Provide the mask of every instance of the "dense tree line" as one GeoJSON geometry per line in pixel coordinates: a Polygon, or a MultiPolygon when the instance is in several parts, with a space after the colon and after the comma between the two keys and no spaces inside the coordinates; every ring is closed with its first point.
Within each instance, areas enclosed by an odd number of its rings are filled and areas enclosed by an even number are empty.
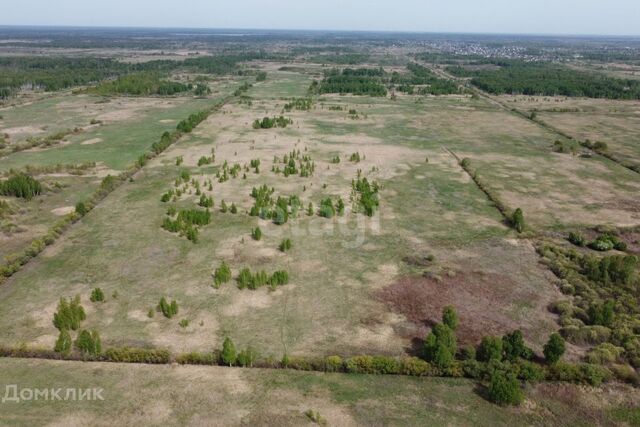
{"type": "MultiPolygon", "coordinates": [[[[0,58],[0,99],[7,98],[23,87],[41,89],[47,91],[54,91],[77,86],[94,84],[112,78],[120,77],[133,73],[152,73],[162,76],[176,70],[181,70],[221,75],[226,74],[240,74],[239,62],[267,57],[263,52],[248,52],[243,54],[229,55],[208,56],[189,58],[183,61],[163,60],[132,64],[105,58],[35,57],[10,57],[0,58]]],[[[166,85],[159,90],[161,94],[176,93],[178,86],[166,85]]],[[[196,86],[198,96],[208,93],[208,88],[196,86]]],[[[136,90],[136,86],[127,88],[127,90],[136,90]]],[[[107,86],[104,90],[117,88],[107,86]]],[[[122,90],[122,86],[118,83],[118,87],[122,90]]]]}
{"type": "Polygon", "coordinates": [[[387,90],[383,82],[384,71],[381,69],[370,69],[366,68],[352,69],[348,68],[341,70],[332,70],[326,73],[323,80],[319,83],[315,80],[310,87],[310,92],[322,94],[329,93],[351,94],[358,95],[381,96],[386,96],[387,90]]]}
{"type": "Polygon", "coordinates": [[[619,99],[640,99],[640,81],[629,79],[620,79],[597,74],[574,70],[562,65],[546,62],[537,62],[533,63],[513,60],[493,61],[499,68],[491,69],[470,70],[459,66],[447,68],[449,72],[459,77],[471,77],[471,83],[481,89],[494,94],[514,94],[533,95],[581,97],[619,99]]]}
{"type": "Polygon", "coordinates": [[[106,81],[91,89],[89,92],[104,96],[117,95],[136,95],[141,96],[156,95],[169,96],[189,91],[193,89],[193,85],[162,79],[159,74],[150,72],[138,73],[125,75],[111,81],[106,81]]]}

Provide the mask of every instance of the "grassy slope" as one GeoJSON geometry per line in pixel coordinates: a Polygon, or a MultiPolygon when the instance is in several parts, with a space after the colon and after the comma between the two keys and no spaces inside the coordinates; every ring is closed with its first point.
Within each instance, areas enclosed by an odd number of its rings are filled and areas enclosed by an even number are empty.
{"type": "Polygon", "coordinates": [[[292,371],[248,370],[208,367],[152,366],[0,359],[0,374],[3,384],[16,384],[21,388],[103,388],[104,401],[37,401],[0,404],[0,417],[5,425],[81,425],[109,426],[123,423],[141,425],[312,425],[303,413],[309,409],[316,411],[331,425],[349,426],[360,425],[510,425],[576,425],[611,424],[616,422],[638,420],[637,391],[621,386],[608,387],[607,391],[580,387],[546,385],[528,389],[527,403],[519,409],[497,407],[481,397],[482,389],[467,380],[369,376],[359,375],[305,373],[292,371]],[[632,404],[636,397],[636,410],[632,404]]]}

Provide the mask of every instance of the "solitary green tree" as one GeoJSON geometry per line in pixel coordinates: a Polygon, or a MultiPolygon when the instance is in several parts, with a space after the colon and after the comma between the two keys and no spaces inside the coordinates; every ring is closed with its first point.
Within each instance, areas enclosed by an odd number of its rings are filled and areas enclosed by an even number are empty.
{"type": "Polygon", "coordinates": [[[235,345],[229,337],[226,337],[223,344],[223,348],[221,357],[223,362],[231,367],[236,362],[237,356],[235,345]]]}

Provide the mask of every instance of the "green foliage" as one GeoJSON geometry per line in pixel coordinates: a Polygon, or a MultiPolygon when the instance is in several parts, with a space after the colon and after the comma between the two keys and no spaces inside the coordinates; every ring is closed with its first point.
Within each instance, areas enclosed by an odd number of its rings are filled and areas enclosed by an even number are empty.
{"type": "Polygon", "coordinates": [[[326,198],[321,201],[320,205],[319,214],[321,217],[330,218],[334,217],[336,213],[335,208],[331,199],[332,198],[326,198]]]}
{"type": "Polygon", "coordinates": [[[591,249],[604,252],[614,249],[621,251],[626,251],[627,247],[626,243],[618,238],[618,237],[611,234],[603,234],[598,237],[588,245],[591,249]]]}
{"type": "Polygon", "coordinates": [[[173,95],[191,90],[191,86],[177,82],[162,80],[157,73],[146,72],[144,73],[133,74],[122,76],[112,81],[105,81],[89,91],[102,96],[119,95],[136,95],[141,96],[156,95],[160,95],[164,96],[173,95]]]}
{"type": "Polygon", "coordinates": [[[78,202],[75,207],[75,211],[78,215],[83,216],[87,214],[88,210],[84,202],[78,202]]]}
{"type": "Polygon", "coordinates": [[[378,194],[379,188],[377,182],[369,183],[367,179],[360,176],[360,171],[356,180],[352,181],[352,198],[359,207],[363,210],[364,214],[370,217],[374,215],[375,211],[379,206],[379,198],[378,194]]]}
{"type": "Polygon", "coordinates": [[[557,363],[565,352],[565,341],[559,334],[555,333],[550,336],[548,341],[545,345],[543,351],[546,360],[549,364],[553,364],[557,363]]]}
{"type": "Polygon", "coordinates": [[[256,350],[251,347],[248,347],[238,353],[237,358],[237,365],[244,367],[253,367],[253,365],[258,358],[258,354],[256,350]]]}
{"type": "Polygon", "coordinates": [[[65,355],[69,354],[71,350],[72,340],[71,336],[68,330],[64,329],[60,331],[59,336],[55,344],[54,351],[65,355]]]}
{"type": "Polygon", "coordinates": [[[287,239],[282,240],[282,241],[279,246],[279,250],[282,252],[286,252],[291,249],[292,245],[292,244],[291,240],[287,238],[287,239]]]}
{"type": "Polygon", "coordinates": [[[96,356],[101,353],[101,342],[100,337],[97,331],[90,332],[86,330],[82,330],[79,334],[76,340],[75,345],[78,350],[84,355],[96,356]]]}
{"type": "Polygon", "coordinates": [[[195,113],[191,114],[188,118],[179,122],[176,128],[179,131],[183,133],[190,133],[194,128],[208,117],[211,111],[202,111],[195,113]]]}
{"type": "Polygon", "coordinates": [[[454,331],[458,328],[459,320],[455,308],[452,306],[447,306],[443,309],[442,318],[442,322],[452,330],[454,331]]]}
{"type": "Polygon", "coordinates": [[[316,424],[323,426],[327,425],[327,421],[322,417],[318,411],[315,411],[311,409],[309,409],[304,413],[309,420],[310,421],[316,424]]]}
{"type": "Polygon", "coordinates": [[[294,98],[284,106],[284,111],[289,112],[293,110],[305,111],[309,111],[313,104],[313,100],[310,98],[294,98]]]}
{"type": "Polygon", "coordinates": [[[190,322],[189,321],[188,319],[183,319],[179,321],[179,326],[183,328],[187,328],[188,327],[190,322]]]}
{"type": "Polygon", "coordinates": [[[223,347],[221,355],[222,361],[227,365],[232,366],[236,363],[237,357],[236,349],[234,344],[230,338],[226,337],[223,343],[223,347]]]}
{"type": "Polygon", "coordinates": [[[257,228],[253,229],[251,235],[254,240],[259,241],[261,240],[262,236],[262,232],[260,228],[261,227],[255,227],[257,228]]]}
{"type": "Polygon", "coordinates": [[[527,347],[524,341],[522,332],[520,330],[516,330],[508,334],[505,334],[502,338],[502,346],[506,359],[513,362],[520,358],[529,359],[533,356],[533,351],[527,347]]]}
{"type": "Polygon", "coordinates": [[[256,119],[253,124],[253,129],[269,129],[277,127],[281,128],[285,128],[289,125],[293,124],[293,120],[285,117],[281,115],[281,116],[270,118],[265,116],[262,120],[256,119]]]}
{"type": "Polygon", "coordinates": [[[231,271],[228,265],[223,261],[219,267],[215,269],[214,274],[214,287],[218,288],[224,283],[228,283],[231,279],[231,271]]]}
{"type": "Polygon", "coordinates": [[[53,323],[56,328],[61,331],[66,330],[76,330],[80,328],[80,323],[86,319],[86,315],[84,310],[80,303],[80,297],[76,295],[76,297],[68,301],[64,298],[60,299],[56,313],[54,313],[53,323]]]}
{"type": "Polygon", "coordinates": [[[42,184],[30,176],[22,173],[12,174],[6,181],[0,181],[0,195],[22,198],[29,200],[36,196],[41,194],[42,190],[42,184]]]}
{"type": "Polygon", "coordinates": [[[384,72],[381,68],[377,69],[364,69],[366,68],[355,69],[347,68],[342,70],[335,69],[325,73],[325,76],[321,83],[314,82],[310,88],[310,92],[315,92],[320,94],[333,93],[375,96],[386,96],[387,92],[386,88],[382,83],[382,79],[384,72]]]}
{"type": "Polygon", "coordinates": [[[247,289],[255,290],[261,287],[268,285],[273,289],[278,286],[286,285],[289,281],[289,274],[285,271],[276,271],[269,277],[265,271],[259,271],[254,274],[247,268],[243,268],[240,272],[237,279],[238,287],[241,289],[249,288],[247,289]]]}
{"type": "Polygon", "coordinates": [[[198,240],[198,226],[203,226],[209,224],[211,220],[211,214],[208,209],[204,211],[192,209],[193,210],[182,210],[178,212],[177,219],[173,221],[170,217],[165,217],[162,226],[165,230],[174,233],[178,233],[196,244],[198,240]]]}
{"type": "Polygon", "coordinates": [[[157,307],[158,312],[162,312],[165,317],[170,319],[178,314],[178,306],[176,301],[174,300],[169,304],[165,297],[162,297],[157,307]]]}
{"type": "Polygon", "coordinates": [[[517,208],[514,212],[512,216],[511,222],[513,227],[518,233],[522,233],[524,231],[525,225],[524,216],[523,212],[521,208],[517,208]]]}
{"type": "Polygon", "coordinates": [[[93,289],[90,296],[90,301],[93,302],[103,302],[105,298],[104,294],[101,288],[97,288],[93,289]]]}
{"type": "Polygon", "coordinates": [[[485,336],[482,340],[477,352],[477,359],[482,362],[501,361],[503,353],[503,342],[501,338],[493,336],[485,336]]]}
{"type": "Polygon", "coordinates": [[[488,396],[491,401],[501,406],[514,405],[520,405],[524,399],[524,395],[518,381],[513,374],[507,373],[503,371],[497,371],[492,374],[488,390],[488,396]]]}
{"type": "Polygon", "coordinates": [[[442,369],[450,367],[453,362],[457,347],[455,333],[446,325],[438,323],[432,329],[432,330],[426,338],[424,344],[424,353],[425,359],[442,369]]]}
{"type": "Polygon", "coordinates": [[[577,246],[581,246],[581,247],[585,245],[585,239],[583,235],[581,233],[577,232],[570,232],[568,239],[571,243],[577,246]]]}
{"type": "Polygon", "coordinates": [[[105,360],[112,362],[127,363],[165,364],[170,363],[171,356],[168,350],[156,349],[124,348],[111,348],[105,351],[104,356],[105,360]]]}
{"type": "Polygon", "coordinates": [[[213,207],[214,205],[213,197],[208,197],[204,194],[201,194],[200,199],[198,205],[202,207],[209,208],[213,207]]]}
{"type": "Polygon", "coordinates": [[[471,82],[474,86],[493,94],[512,94],[581,97],[617,99],[640,99],[640,81],[629,79],[619,79],[596,73],[583,72],[550,62],[527,62],[520,60],[511,60],[497,59],[490,61],[495,65],[499,65],[498,69],[490,69],[468,70],[461,67],[451,67],[446,70],[457,76],[472,77],[471,82]]]}
{"type": "Polygon", "coordinates": [[[596,302],[591,303],[587,312],[588,316],[589,323],[592,325],[599,325],[609,327],[613,326],[615,318],[615,300],[608,300],[600,304],[596,302]]]}

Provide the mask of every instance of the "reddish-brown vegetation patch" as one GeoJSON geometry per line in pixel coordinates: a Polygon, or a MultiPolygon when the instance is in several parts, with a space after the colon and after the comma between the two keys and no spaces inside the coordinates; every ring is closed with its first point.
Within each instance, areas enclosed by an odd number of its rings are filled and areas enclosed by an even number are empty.
{"type": "Polygon", "coordinates": [[[500,274],[479,272],[465,272],[440,279],[419,276],[405,277],[378,292],[377,296],[394,312],[404,315],[413,327],[403,328],[402,334],[409,338],[423,338],[431,326],[440,321],[443,308],[448,305],[454,305],[461,321],[456,335],[460,344],[476,344],[484,335],[500,335],[518,328],[522,329],[525,334],[528,328],[536,328],[528,321],[515,319],[519,305],[525,305],[539,298],[529,289],[524,289],[508,277],[500,274]]]}

